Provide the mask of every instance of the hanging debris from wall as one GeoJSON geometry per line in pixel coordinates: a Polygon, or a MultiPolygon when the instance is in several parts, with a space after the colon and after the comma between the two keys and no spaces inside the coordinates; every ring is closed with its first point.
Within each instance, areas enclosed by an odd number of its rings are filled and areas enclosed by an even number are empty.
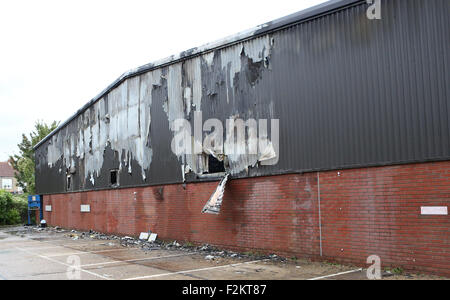
{"type": "Polygon", "coordinates": [[[218,187],[205,206],[202,211],[202,213],[205,213],[218,215],[220,212],[222,204],[224,194],[227,181],[228,181],[230,175],[226,174],[224,178],[221,181],[218,187]]]}

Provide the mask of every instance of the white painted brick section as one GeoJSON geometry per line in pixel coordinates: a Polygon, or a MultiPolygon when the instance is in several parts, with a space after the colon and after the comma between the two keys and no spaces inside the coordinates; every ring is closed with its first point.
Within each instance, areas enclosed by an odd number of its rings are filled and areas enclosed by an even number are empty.
{"type": "Polygon", "coordinates": [[[424,215],[448,215],[448,207],[444,206],[440,207],[437,206],[433,207],[421,207],[421,214],[424,215]]]}
{"type": "Polygon", "coordinates": [[[81,207],[80,211],[83,213],[87,213],[91,212],[90,205],[81,205],[81,207]]]}

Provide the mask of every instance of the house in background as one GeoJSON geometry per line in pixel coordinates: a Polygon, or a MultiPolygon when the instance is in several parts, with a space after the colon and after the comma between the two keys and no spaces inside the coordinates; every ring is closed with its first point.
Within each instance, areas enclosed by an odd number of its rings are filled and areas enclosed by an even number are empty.
{"type": "Polygon", "coordinates": [[[0,162],[0,189],[5,190],[12,193],[21,193],[22,189],[17,185],[17,181],[15,178],[15,172],[13,168],[10,164],[9,162],[0,162]]]}

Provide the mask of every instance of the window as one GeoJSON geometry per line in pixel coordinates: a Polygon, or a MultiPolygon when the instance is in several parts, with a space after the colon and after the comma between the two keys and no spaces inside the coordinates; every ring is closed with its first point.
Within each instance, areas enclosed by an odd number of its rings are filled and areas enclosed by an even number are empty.
{"type": "Polygon", "coordinates": [[[111,186],[117,186],[119,185],[118,176],[118,170],[111,170],[110,175],[110,182],[111,186]]]}
{"type": "Polygon", "coordinates": [[[72,179],[71,175],[68,175],[67,178],[66,187],[67,185],[67,191],[70,191],[72,186],[72,179]]]}
{"type": "Polygon", "coordinates": [[[208,173],[211,174],[220,173],[224,173],[225,171],[224,161],[220,161],[213,156],[211,155],[209,155],[208,160],[208,173]]]}
{"type": "Polygon", "coordinates": [[[2,179],[2,189],[9,190],[11,190],[12,189],[13,181],[12,179],[2,179]]]}

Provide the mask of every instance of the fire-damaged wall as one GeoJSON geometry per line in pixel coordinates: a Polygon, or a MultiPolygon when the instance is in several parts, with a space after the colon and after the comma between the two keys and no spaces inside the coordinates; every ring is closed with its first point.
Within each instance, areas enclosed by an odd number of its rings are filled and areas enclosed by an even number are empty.
{"type": "MultiPolygon", "coordinates": [[[[449,160],[450,156],[449,53],[447,46],[449,31],[449,2],[445,0],[382,1],[382,20],[367,19],[367,1],[346,1],[338,1],[261,26],[254,30],[206,47],[191,50],[161,62],[145,66],[125,74],[36,147],[36,185],[38,194],[47,194],[142,186],[199,182],[210,172],[210,156],[223,161],[224,171],[231,174],[233,179],[239,178],[417,162],[449,160]],[[218,119],[224,124],[229,120],[267,120],[267,143],[253,154],[235,155],[226,148],[229,135],[223,132],[224,146],[220,149],[210,149],[201,144],[202,154],[178,155],[172,151],[175,121],[181,118],[188,120],[194,130],[203,129],[203,122],[209,119],[218,119]],[[203,121],[196,125],[200,112],[203,121]]],[[[243,148],[248,149],[255,135],[248,130],[243,148]]],[[[212,132],[202,131],[202,141],[212,132]]]]}
{"type": "Polygon", "coordinates": [[[367,256],[378,255],[381,259],[382,268],[397,267],[415,271],[450,276],[450,218],[446,215],[421,215],[421,207],[449,206],[450,200],[450,162],[440,162],[408,165],[296,174],[232,180],[226,188],[221,214],[217,216],[200,213],[206,200],[216,188],[216,183],[197,183],[187,184],[184,190],[181,184],[52,195],[44,196],[44,206],[51,205],[51,212],[45,212],[44,217],[50,225],[86,230],[94,229],[101,232],[136,236],[149,230],[158,234],[161,239],[187,242],[206,243],[236,250],[275,253],[291,257],[327,260],[355,264],[366,267],[367,256]],[[90,212],[80,213],[80,205],[90,205],[90,212]]]}

